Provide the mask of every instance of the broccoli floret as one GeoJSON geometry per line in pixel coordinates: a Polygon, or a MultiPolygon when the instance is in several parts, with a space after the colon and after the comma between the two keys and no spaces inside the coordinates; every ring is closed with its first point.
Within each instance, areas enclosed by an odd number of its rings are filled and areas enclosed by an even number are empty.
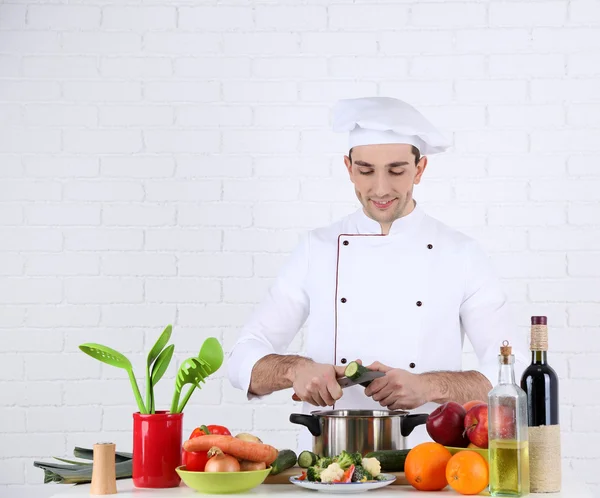
{"type": "Polygon", "coordinates": [[[332,462],[333,464],[333,459],[329,457],[322,457],[317,460],[316,465],[322,469],[326,469],[332,462]]]}
{"type": "Polygon", "coordinates": [[[353,462],[355,466],[359,466],[362,465],[362,456],[360,452],[354,452],[356,453],[352,453],[353,462]]]}
{"type": "Polygon", "coordinates": [[[356,466],[352,477],[352,482],[363,482],[374,479],[373,478],[373,477],[370,472],[369,472],[361,466],[356,466]]]}
{"type": "Polygon", "coordinates": [[[343,451],[333,460],[338,463],[343,470],[347,470],[354,462],[353,455],[349,453],[345,450],[341,450],[343,451]]]}
{"type": "Polygon", "coordinates": [[[383,481],[387,480],[388,477],[382,474],[378,474],[374,479],[377,481],[383,481]]]}
{"type": "Polygon", "coordinates": [[[320,476],[323,469],[317,466],[312,466],[307,469],[307,480],[310,481],[319,481],[321,480],[320,476]]]}

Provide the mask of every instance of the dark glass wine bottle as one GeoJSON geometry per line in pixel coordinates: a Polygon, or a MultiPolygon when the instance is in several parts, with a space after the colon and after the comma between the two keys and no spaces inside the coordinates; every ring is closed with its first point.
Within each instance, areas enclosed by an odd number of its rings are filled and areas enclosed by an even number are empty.
{"type": "Polygon", "coordinates": [[[531,363],[524,371],[521,378],[521,388],[526,392],[530,451],[530,480],[531,492],[560,492],[561,478],[560,433],[559,418],[559,380],[555,371],[549,364],[547,355],[548,347],[548,329],[546,316],[531,316],[531,363]]]}

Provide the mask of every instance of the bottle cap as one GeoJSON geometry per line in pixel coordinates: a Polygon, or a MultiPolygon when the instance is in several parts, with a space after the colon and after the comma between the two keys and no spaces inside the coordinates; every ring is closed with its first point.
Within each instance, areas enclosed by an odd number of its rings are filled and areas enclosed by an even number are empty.
{"type": "Polygon", "coordinates": [[[500,348],[502,357],[503,356],[510,356],[512,353],[512,348],[507,340],[504,340],[502,344],[504,345],[500,348]]]}
{"type": "Polygon", "coordinates": [[[531,319],[531,325],[547,325],[547,317],[545,316],[532,316],[531,319]]]}

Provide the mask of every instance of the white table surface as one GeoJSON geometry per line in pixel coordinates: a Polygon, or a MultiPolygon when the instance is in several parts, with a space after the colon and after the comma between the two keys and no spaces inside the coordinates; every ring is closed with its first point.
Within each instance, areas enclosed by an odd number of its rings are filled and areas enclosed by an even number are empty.
{"type": "MultiPolygon", "coordinates": [[[[292,484],[261,485],[248,492],[231,495],[212,495],[199,493],[183,484],[176,488],[162,489],[149,489],[135,488],[131,479],[117,480],[117,495],[103,495],[106,496],[115,496],[115,498],[142,498],[146,496],[153,498],[168,498],[214,496],[251,496],[255,498],[279,496],[303,495],[334,496],[341,496],[338,494],[321,493],[301,488],[292,484]]],[[[439,497],[440,495],[458,497],[462,496],[448,487],[444,491],[434,492],[428,492],[418,491],[410,486],[391,485],[382,488],[357,494],[351,494],[347,496],[361,496],[368,495],[374,498],[391,498],[400,495],[427,498],[439,497]]],[[[586,486],[573,480],[563,480],[562,490],[560,493],[544,494],[533,493],[527,496],[534,497],[559,498],[592,498],[592,494],[586,486]]],[[[57,484],[57,493],[50,498],[66,498],[89,497],[89,484],[84,485],[70,486],[57,484]]]]}

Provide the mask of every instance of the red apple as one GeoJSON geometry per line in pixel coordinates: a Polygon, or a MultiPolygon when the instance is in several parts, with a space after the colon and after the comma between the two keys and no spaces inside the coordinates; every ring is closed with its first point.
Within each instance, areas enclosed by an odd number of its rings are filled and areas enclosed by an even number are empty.
{"type": "Polygon", "coordinates": [[[478,404],[485,403],[484,401],[478,400],[474,400],[470,401],[466,402],[468,403],[463,404],[463,406],[466,412],[467,412],[474,406],[478,404]]]}
{"type": "Polygon", "coordinates": [[[430,437],[436,442],[445,446],[459,447],[466,448],[470,442],[464,431],[464,420],[466,412],[462,406],[455,402],[448,402],[441,405],[430,413],[426,422],[426,429],[430,437]]]}
{"type": "Polygon", "coordinates": [[[472,444],[484,449],[488,448],[488,407],[486,403],[481,403],[474,406],[466,413],[464,421],[464,426],[466,434],[472,444]]]}
{"type": "Polygon", "coordinates": [[[510,439],[515,437],[514,431],[515,419],[514,411],[512,407],[500,405],[495,407],[494,411],[490,414],[495,426],[494,436],[503,439],[510,439]]]}

